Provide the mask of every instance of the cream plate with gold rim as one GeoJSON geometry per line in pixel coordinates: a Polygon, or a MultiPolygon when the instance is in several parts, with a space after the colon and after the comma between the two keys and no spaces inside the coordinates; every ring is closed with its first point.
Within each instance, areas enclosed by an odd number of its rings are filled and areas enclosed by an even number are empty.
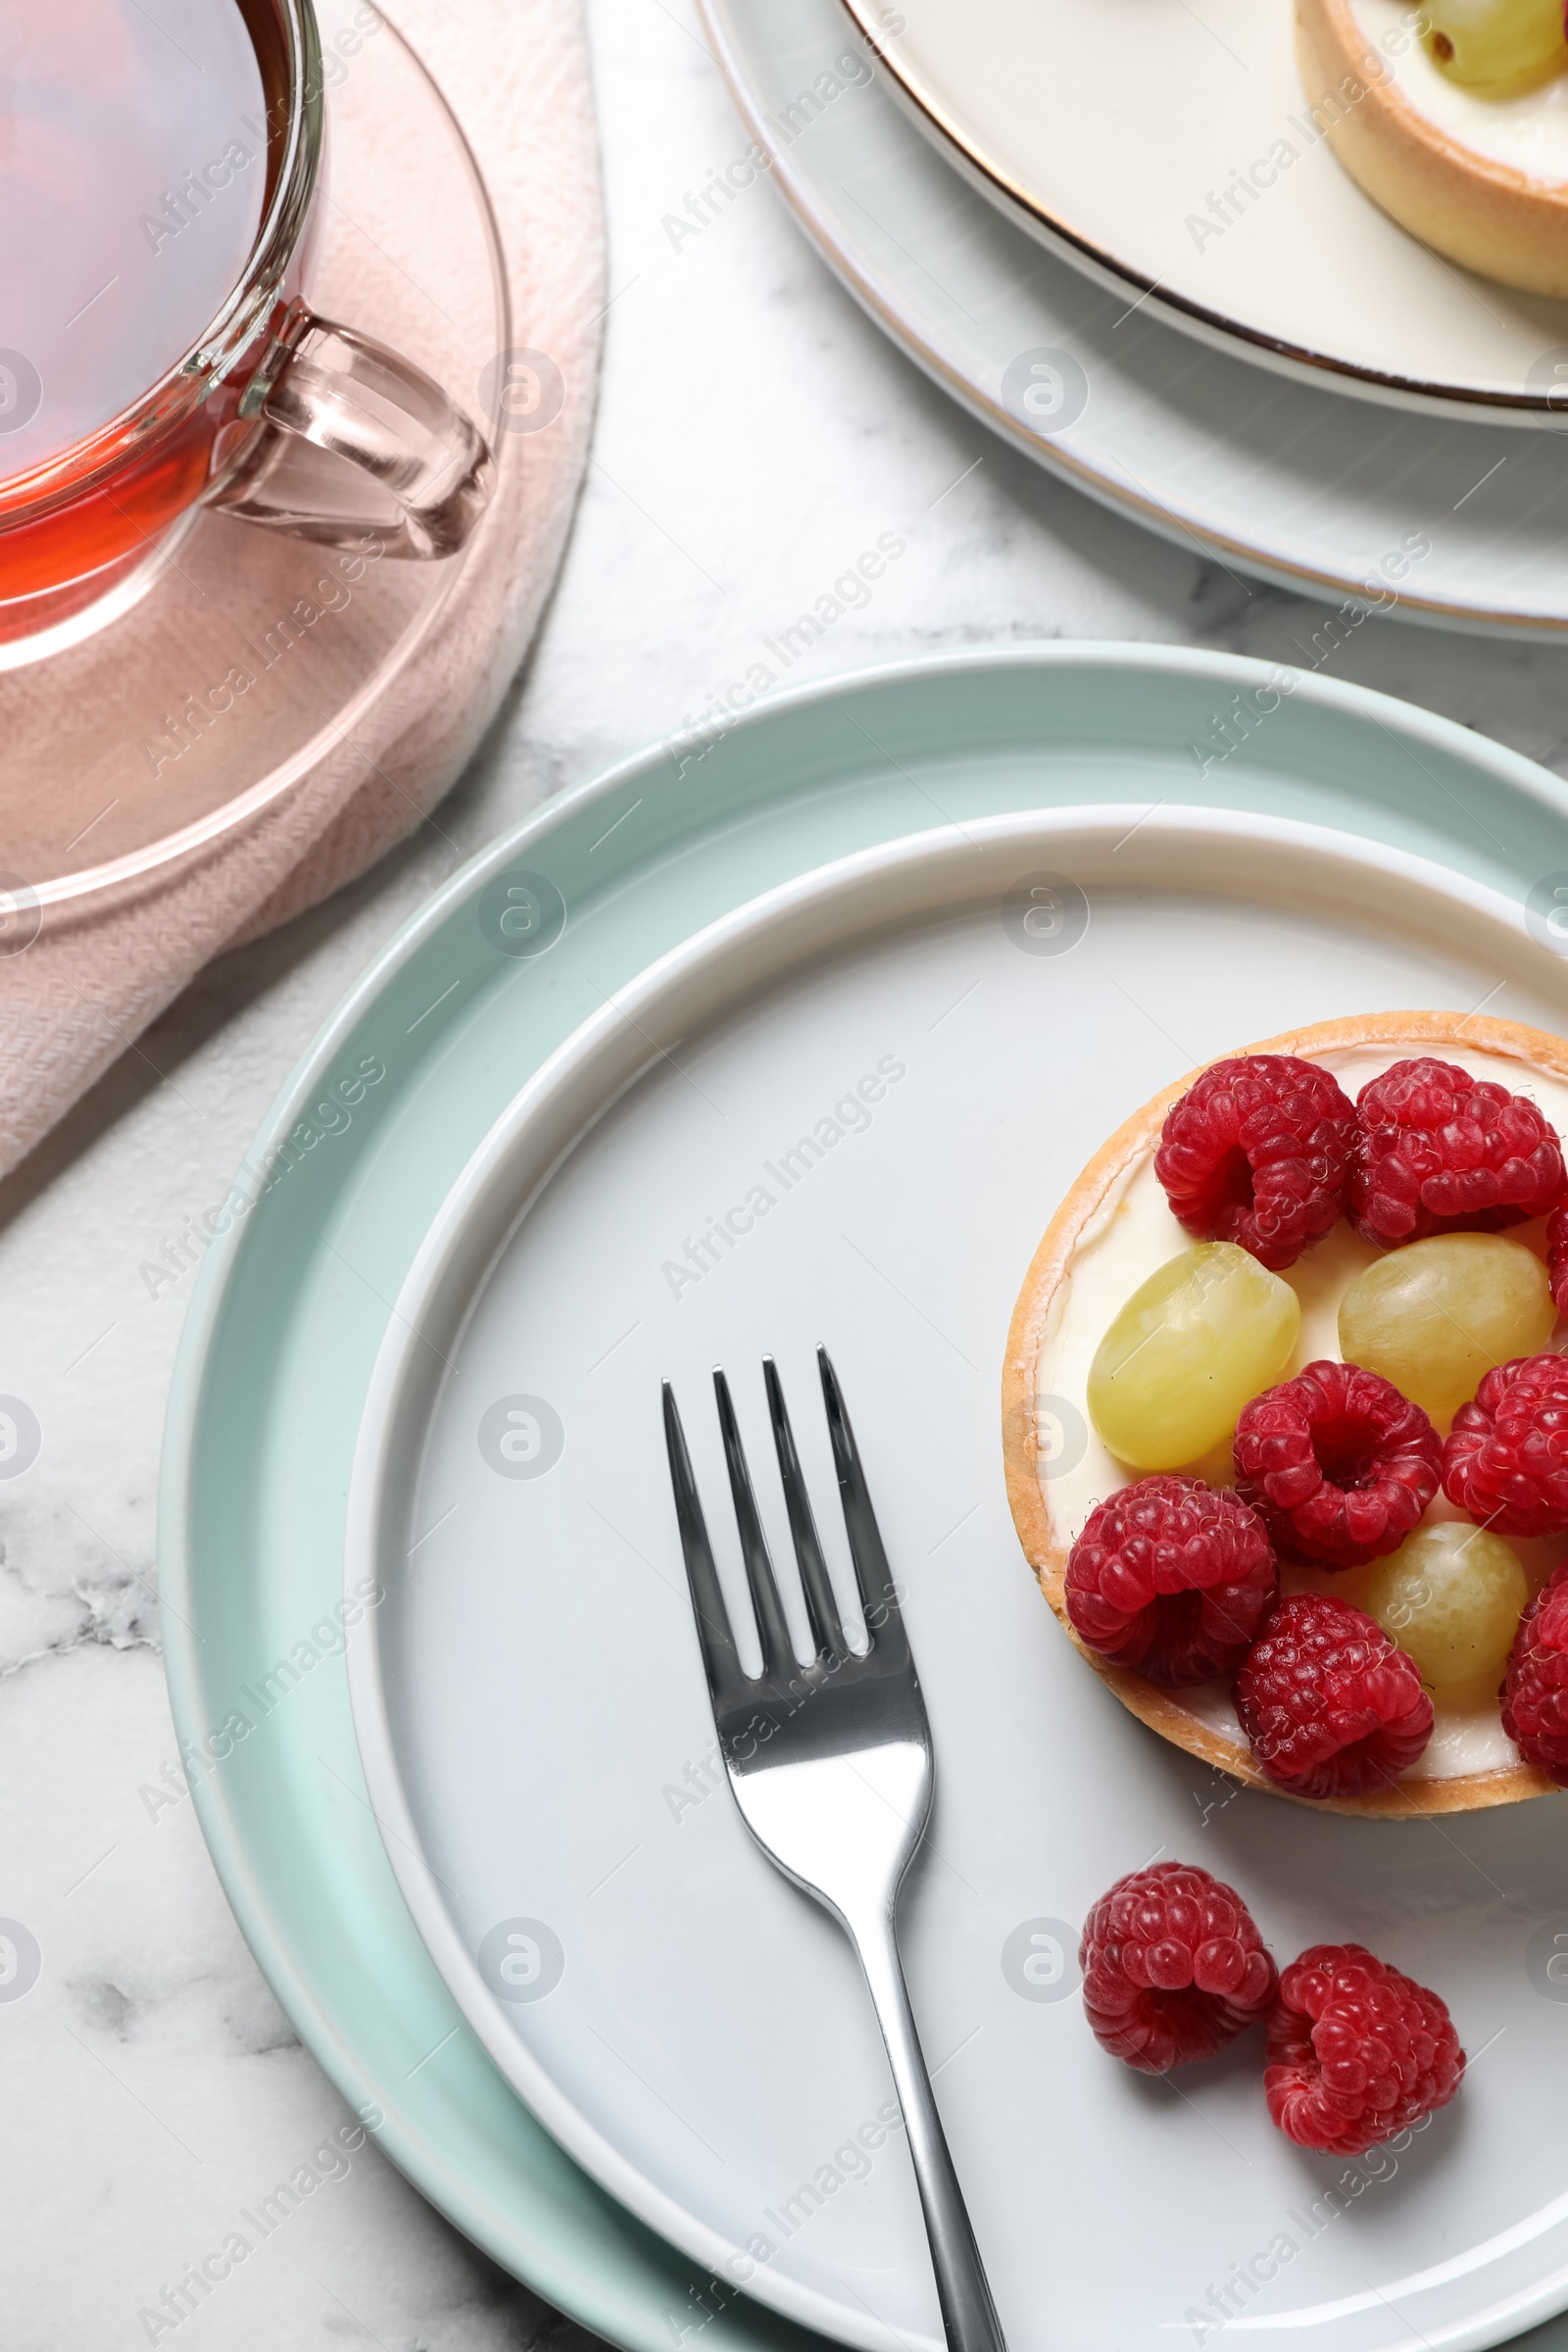
{"type": "MultiPolygon", "coordinates": [[[[1561,385],[1555,368],[1568,343],[1568,304],[1517,292],[1456,269],[1384,215],[1343,171],[1305,95],[1295,59],[1291,0],[841,0],[850,19],[878,49],[893,87],[921,126],[976,187],[1054,251],[1187,330],[1278,369],[1323,377],[1369,399],[1535,421],[1561,385]]],[[[1366,77],[1422,92],[1435,74],[1413,37],[1414,6],[1368,11],[1366,77]]]]}
{"type": "MultiPolygon", "coordinates": [[[[1561,433],[1393,410],[1375,413],[1338,394],[1332,375],[1295,381],[1250,364],[1241,344],[1207,345],[1084,276],[977,193],[890,96],[891,77],[867,56],[839,0],[794,0],[786,15],[769,0],[701,0],[705,32],[742,113],[733,176],[747,181],[746,139],[772,155],[770,177],[820,253],[877,323],[953,397],[1052,473],[1163,534],[1188,555],[1200,548],[1234,574],[1254,572],[1289,590],[1361,600],[1386,612],[1468,627],[1552,635],[1568,626],[1562,548],[1568,528],[1568,476],[1561,433]]],[[[1311,663],[1327,665],[1357,624],[1355,610],[1313,628],[1304,648],[1311,663]]]]}

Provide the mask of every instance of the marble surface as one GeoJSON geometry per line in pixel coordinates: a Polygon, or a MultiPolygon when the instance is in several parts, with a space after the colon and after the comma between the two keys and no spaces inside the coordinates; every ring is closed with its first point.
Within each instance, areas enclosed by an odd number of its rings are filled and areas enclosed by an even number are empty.
{"type": "MultiPolygon", "coordinates": [[[[0,1391],[26,1400],[43,1434],[33,1467],[0,1489],[0,1781],[6,1795],[0,1913],[26,1923],[43,1961],[24,1998],[1,2001],[0,2292],[5,2352],[114,2351],[149,2340],[139,2313],[249,2205],[350,2120],[262,1982],[227,1910],[187,1801],[150,1809],[142,1790],[177,1773],[159,1652],[153,1512],[163,1410],[190,1276],[150,1291],[140,1268],[216,1197],[302,1046],[369,956],[455,865],[554,789],[683,722],[759,659],[760,645],[888,530],[908,552],[800,662],[796,676],[972,642],[1090,637],[1204,644],[1293,662],[1318,609],[1230,575],[1102,512],[996,443],[895,354],[806,248],[770,189],[758,185],[695,236],[673,240],[664,218],[746,145],[685,0],[591,0],[611,210],[613,304],[595,454],[567,564],[533,656],[471,772],[416,841],[324,909],[211,969],[0,1192],[0,1391]]],[[[228,2352],[378,2342],[388,2352],[487,2352],[574,2331],[476,2254],[367,2144],[328,2164],[320,2189],[175,2335],[228,2352]]],[[[1339,672],[1441,710],[1568,774],[1568,652],[1472,641],[1370,619],[1337,655],[1339,672]]]]}

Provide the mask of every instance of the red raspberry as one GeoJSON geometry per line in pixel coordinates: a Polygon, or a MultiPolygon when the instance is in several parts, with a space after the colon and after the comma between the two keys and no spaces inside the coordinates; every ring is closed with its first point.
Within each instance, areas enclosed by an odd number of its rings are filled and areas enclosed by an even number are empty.
{"type": "Polygon", "coordinates": [[[1263,1054],[1236,1057],[1207,1068],[1167,1114],[1153,1166],[1173,1211],[1189,1234],[1239,1244],[1270,1269],[1284,1269],[1330,1230],[1345,1210],[1355,1131],[1354,1108],[1332,1075],[1296,1056],[1263,1054]]]}
{"type": "Polygon", "coordinates": [[[1356,1567],[1394,1550],[1415,1527],[1438,1489],[1443,1459],[1442,1442],[1425,1412],[1381,1376],[1356,1366],[1322,1358],[1249,1402],[1239,1419],[1233,1447],[1241,1497],[1259,1512],[1280,1555],[1338,1569],[1356,1567]]]}
{"type": "Polygon", "coordinates": [[[1190,1477],[1158,1475],[1121,1490],[1095,1509],[1073,1546],[1066,1574],[1067,1616],[1090,1649],[1170,1688],[1199,1684],[1231,1671],[1243,1658],[1278,1587],[1274,1552],[1260,1521],[1234,1494],[1190,1477]]]}
{"type": "Polygon", "coordinates": [[[1484,1375],[1475,1398],[1458,1408],[1443,1455],[1443,1485],[1448,1499],[1498,1534],[1519,1537],[1550,1534],[1568,1528],[1568,1358],[1544,1353],[1506,1362],[1484,1375]]]}
{"type": "Polygon", "coordinates": [[[1314,1799],[1355,1796],[1389,1785],[1423,1752],[1433,1727],[1434,1709],[1414,1663],[1368,1613],[1336,1597],[1300,1594],[1283,1598],[1241,1668],[1234,1688],[1237,1712],[1256,1761],[1268,1779],[1294,1795],[1314,1799]]]}
{"type": "Polygon", "coordinates": [[[1277,2005],[1269,2019],[1264,2087],[1270,2115],[1295,2143],[1347,2158],[1361,2154],[1448,2103],[1461,2082],[1466,2060],[1443,1999],[1356,1944],[1312,1946],[1283,1973],[1277,2005]]]}
{"type": "Polygon", "coordinates": [[[1568,1563],[1563,1564],[1522,1613],[1507,1663],[1501,1692],[1501,1721],[1506,1735],[1517,1743],[1523,1760],[1545,1773],[1560,1786],[1568,1787],[1568,1563]]]}
{"type": "Polygon", "coordinates": [[[1211,2056],[1268,2009],[1277,1991],[1277,1971],[1245,1905],[1234,1891],[1200,1868],[1166,1860],[1118,1880],[1091,1910],[1080,1947],[1085,2008],[1092,2031],[1103,2048],[1139,2071],[1162,2075],[1173,2066],[1211,2056]]]}
{"type": "Polygon", "coordinates": [[[1549,1219],[1546,1231],[1548,1281],[1551,1295],[1560,1314],[1568,1312],[1568,1203],[1555,1209],[1549,1219]]]}
{"type": "Polygon", "coordinates": [[[1494,1083],[1477,1081],[1459,1066],[1423,1056],[1399,1062],[1361,1090],[1357,1102],[1358,1134],[1349,1190],[1350,1215],[1362,1239],[1387,1249],[1436,1233],[1459,1230],[1493,1231],[1544,1213],[1561,1200],[1567,1180],[1557,1132],[1534,1103],[1494,1083]]]}

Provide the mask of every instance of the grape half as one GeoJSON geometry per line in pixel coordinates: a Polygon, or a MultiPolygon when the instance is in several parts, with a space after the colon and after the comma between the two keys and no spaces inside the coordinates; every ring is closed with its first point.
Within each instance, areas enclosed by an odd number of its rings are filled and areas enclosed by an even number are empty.
{"type": "Polygon", "coordinates": [[[1544,1349],[1556,1320],[1545,1266],[1532,1250],[1496,1235],[1458,1233],[1434,1236],[1390,1252],[1363,1271],[1348,1288],[1340,1306],[1338,1332],[1343,1360],[1379,1373],[1446,1429],[1457,1407],[1474,1396],[1483,1376],[1497,1364],[1544,1349]]]}
{"type": "Polygon", "coordinates": [[[1568,64],[1568,39],[1565,35],[1563,0],[1428,0],[1423,47],[1447,78],[1475,88],[1520,86],[1544,78],[1568,64]]]}
{"type": "Polygon", "coordinates": [[[1174,1470],[1194,1462],[1233,1432],[1240,1413],[1252,1396],[1281,1379],[1298,1341],[1300,1311],[1295,1290],[1234,1243],[1208,1243],[1185,1251],[1159,1268],[1127,1301],[1104,1335],[1091,1366],[1087,1400],[1095,1428],[1114,1455],[1142,1470],[1174,1470]]]}
{"type": "Polygon", "coordinates": [[[1378,1564],[1367,1590],[1366,1606],[1400,1648],[1413,1659],[1426,1685],[1436,1688],[1501,1674],[1530,1590],[1517,1554],[1500,1538],[1470,1524],[1448,1522],[1418,1529],[1396,1550],[1378,1564]]]}

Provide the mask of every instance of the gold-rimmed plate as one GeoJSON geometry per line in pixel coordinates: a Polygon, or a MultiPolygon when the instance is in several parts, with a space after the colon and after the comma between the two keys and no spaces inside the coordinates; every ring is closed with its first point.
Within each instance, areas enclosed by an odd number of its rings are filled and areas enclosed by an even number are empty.
{"type": "MultiPolygon", "coordinates": [[[[1568,305],[1520,293],[1453,267],[1382,213],[1343,170],[1297,73],[1290,0],[840,0],[885,69],[888,86],[950,161],[1007,216],[1093,277],[1205,341],[1375,401],[1535,423],[1563,397],[1555,367],[1568,347],[1568,305]]],[[[1439,76],[1414,35],[1418,12],[1396,0],[1351,0],[1368,53],[1367,82],[1393,83],[1420,109],[1439,76]]]]}

